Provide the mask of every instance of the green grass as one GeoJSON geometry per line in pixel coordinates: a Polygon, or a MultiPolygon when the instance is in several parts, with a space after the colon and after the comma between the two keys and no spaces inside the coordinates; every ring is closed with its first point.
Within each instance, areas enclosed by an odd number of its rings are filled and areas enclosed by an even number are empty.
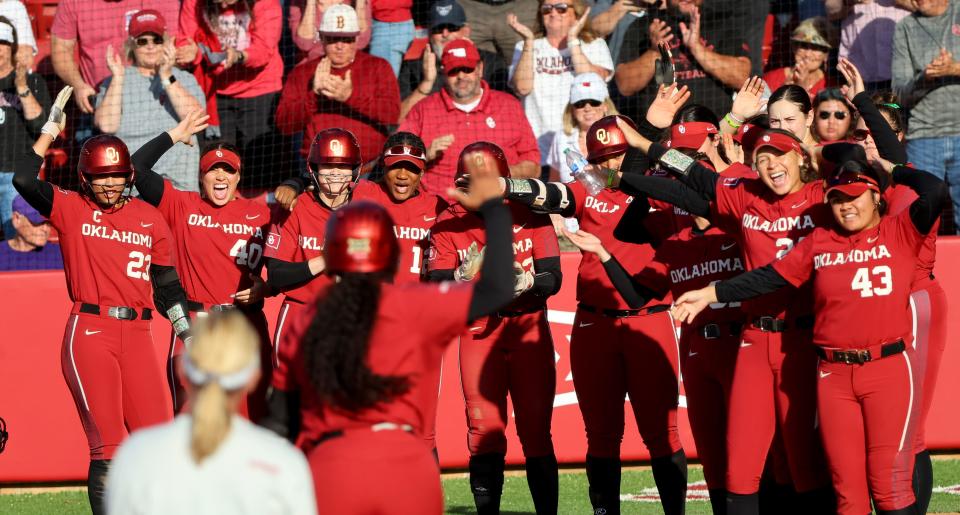
{"type": "MultiPolygon", "coordinates": [[[[0,513],[6,515],[89,514],[86,493],[81,490],[55,493],[0,495],[0,513]]],[[[591,512],[587,494],[586,476],[578,469],[560,475],[560,512],[566,514],[585,514],[591,512]]],[[[501,509],[503,514],[534,513],[525,479],[522,475],[512,474],[505,479],[504,493],[501,509]]],[[[465,514],[474,512],[468,481],[465,475],[453,475],[444,480],[447,514],[465,514]]],[[[937,486],[960,485],[960,460],[935,460],[934,465],[937,486]]],[[[629,470],[624,472],[622,480],[622,493],[635,494],[654,485],[652,477],[648,470],[629,470]]],[[[960,496],[935,493],[929,513],[960,513],[960,496]]],[[[662,514],[659,504],[624,501],[621,506],[623,514],[662,514]]],[[[708,502],[688,500],[687,513],[691,515],[705,515],[711,513],[708,502]]],[[[703,475],[698,467],[690,467],[690,482],[699,481],[703,475]]]]}

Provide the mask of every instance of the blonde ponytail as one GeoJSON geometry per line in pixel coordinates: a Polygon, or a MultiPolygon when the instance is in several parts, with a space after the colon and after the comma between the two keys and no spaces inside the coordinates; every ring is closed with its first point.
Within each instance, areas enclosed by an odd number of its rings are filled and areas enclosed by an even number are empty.
{"type": "Polygon", "coordinates": [[[246,318],[237,313],[212,314],[195,325],[193,343],[183,359],[183,371],[185,379],[193,385],[194,391],[191,401],[192,422],[190,447],[192,457],[198,464],[215,452],[229,433],[234,404],[229,397],[250,385],[259,370],[258,336],[246,318]]]}

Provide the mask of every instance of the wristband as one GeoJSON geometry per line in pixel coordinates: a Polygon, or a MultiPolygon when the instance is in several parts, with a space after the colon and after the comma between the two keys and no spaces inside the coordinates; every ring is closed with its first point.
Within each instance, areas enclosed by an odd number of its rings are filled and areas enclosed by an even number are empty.
{"type": "Polygon", "coordinates": [[[582,42],[579,38],[567,42],[567,46],[568,48],[577,47],[581,46],[582,42]]]}
{"type": "Polygon", "coordinates": [[[533,191],[528,179],[505,179],[505,197],[509,199],[511,194],[523,195],[532,194],[533,191]]]}
{"type": "Polygon", "coordinates": [[[614,170],[606,169],[607,176],[606,185],[607,188],[612,188],[613,185],[615,172],[613,171],[614,170]]]}
{"type": "Polygon", "coordinates": [[[726,116],[730,117],[729,118],[737,123],[741,124],[745,123],[745,119],[742,119],[738,117],[731,111],[729,112],[728,112],[726,116]]]}
{"type": "Polygon", "coordinates": [[[696,161],[692,158],[675,149],[671,149],[662,155],[659,160],[661,164],[665,165],[667,169],[674,173],[685,176],[688,175],[690,170],[696,161]]]}
{"type": "Polygon", "coordinates": [[[732,115],[728,113],[729,114],[725,115],[723,119],[725,123],[735,130],[737,130],[741,127],[742,123],[739,123],[734,120],[732,115]]]}

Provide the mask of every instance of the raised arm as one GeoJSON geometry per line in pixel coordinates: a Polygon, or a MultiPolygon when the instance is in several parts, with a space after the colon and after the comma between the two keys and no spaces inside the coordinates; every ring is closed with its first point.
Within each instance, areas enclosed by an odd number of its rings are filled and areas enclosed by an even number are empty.
{"type": "Polygon", "coordinates": [[[202,110],[198,109],[189,113],[177,126],[159,135],[148,142],[135,152],[131,158],[135,171],[135,184],[143,200],[155,206],[159,205],[162,199],[164,187],[164,178],[151,169],[161,157],[178,142],[188,145],[192,145],[192,136],[206,128],[209,116],[203,114],[202,110]]]}
{"type": "Polygon", "coordinates": [[[908,186],[916,192],[918,196],[910,206],[910,219],[920,234],[928,234],[940,216],[949,198],[949,191],[944,181],[929,173],[902,165],[895,165],[885,161],[884,167],[891,169],[894,182],[908,186]]]}
{"type": "Polygon", "coordinates": [[[61,90],[50,110],[47,122],[42,127],[40,136],[33,145],[33,152],[28,152],[19,157],[16,161],[13,182],[14,187],[28,203],[44,216],[50,217],[53,205],[53,187],[49,183],[39,180],[37,176],[45,154],[65,126],[67,117],[63,111],[73,92],[73,88],[68,85],[61,90]]]}

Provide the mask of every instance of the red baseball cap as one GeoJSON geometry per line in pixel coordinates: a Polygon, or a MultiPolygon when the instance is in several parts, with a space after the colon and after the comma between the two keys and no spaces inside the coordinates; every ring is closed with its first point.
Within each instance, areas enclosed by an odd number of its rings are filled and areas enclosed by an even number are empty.
{"type": "Polygon", "coordinates": [[[801,154],[807,155],[800,143],[793,137],[785,133],[774,130],[766,130],[756,141],[754,151],[754,156],[761,148],[768,147],[772,147],[783,152],[795,151],[801,154]]]}
{"type": "Polygon", "coordinates": [[[717,127],[707,122],[684,122],[671,126],[671,138],[666,142],[666,147],[674,149],[685,149],[698,150],[710,134],[716,134],[719,132],[717,127]]]}
{"type": "Polygon", "coordinates": [[[138,37],[144,34],[150,33],[162,36],[166,33],[166,21],[159,11],[151,9],[144,9],[134,14],[129,23],[128,30],[129,35],[134,38],[138,37]]]}
{"type": "Polygon", "coordinates": [[[880,187],[876,179],[868,175],[847,170],[841,170],[824,182],[827,187],[825,194],[825,200],[832,191],[839,191],[848,196],[853,197],[858,197],[868,190],[880,193],[880,187]]]}
{"type": "Polygon", "coordinates": [[[200,164],[200,170],[203,175],[217,164],[225,164],[239,172],[241,168],[241,161],[239,156],[231,150],[224,148],[215,148],[207,152],[201,157],[200,164]]]}
{"type": "Polygon", "coordinates": [[[746,152],[751,153],[755,147],[758,139],[759,139],[763,132],[763,127],[753,124],[747,123],[740,126],[733,137],[734,141],[738,143],[744,148],[746,152]]]}
{"type": "Polygon", "coordinates": [[[449,71],[458,68],[468,68],[472,69],[476,68],[481,59],[478,51],[473,43],[467,39],[462,38],[451,41],[444,46],[441,59],[441,63],[444,70],[449,71]]]}

